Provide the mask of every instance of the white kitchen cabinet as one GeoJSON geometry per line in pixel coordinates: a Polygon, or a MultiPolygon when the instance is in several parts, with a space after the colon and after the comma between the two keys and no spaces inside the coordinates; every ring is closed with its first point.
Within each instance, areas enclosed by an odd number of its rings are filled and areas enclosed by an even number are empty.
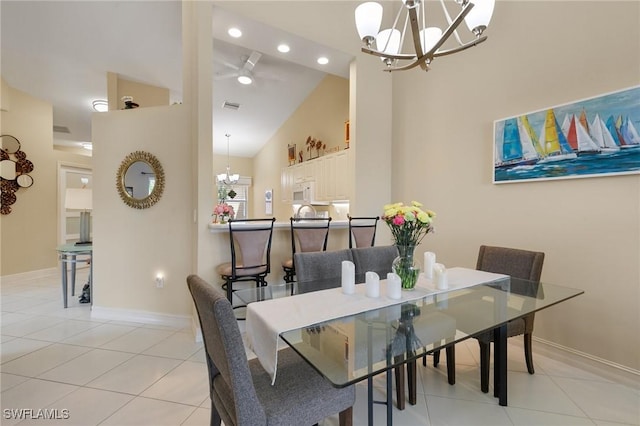
{"type": "Polygon", "coordinates": [[[295,184],[307,181],[315,181],[315,198],[319,201],[348,200],[351,194],[351,164],[348,150],[343,150],[338,152],[325,155],[316,159],[310,160],[287,167],[284,167],[281,172],[281,183],[282,201],[286,203],[292,203],[292,192],[295,184]]]}
{"type": "Polygon", "coordinates": [[[335,190],[333,200],[346,200],[350,199],[352,185],[351,184],[350,165],[349,150],[344,150],[335,154],[335,170],[333,174],[334,186],[335,190]]]}
{"type": "Polygon", "coordinates": [[[294,166],[290,167],[284,167],[281,172],[281,198],[282,202],[287,203],[292,203],[292,194],[294,183],[294,166]]]}

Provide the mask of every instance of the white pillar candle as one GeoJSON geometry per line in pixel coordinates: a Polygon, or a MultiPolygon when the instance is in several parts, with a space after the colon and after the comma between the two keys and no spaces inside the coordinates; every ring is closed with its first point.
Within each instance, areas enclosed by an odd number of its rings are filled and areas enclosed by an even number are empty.
{"type": "Polygon", "coordinates": [[[342,261],[342,271],[341,280],[342,292],[345,294],[353,294],[355,291],[355,266],[353,262],[344,260],[346,261],[342,261]]]}
{"type": "Polygon", "coordinates": [[[435,263],[433,267],[433,280],[437,289],[444,289],[448,288],[447,272],[445,266],[439,263],[435,263]]]}
{"type": "Polygon", "coordinates": [[[378,298],[380,293],[380,288],[379,277],[377,273],[371,271],[367,271],[365,275],[366,280],[365,283],[366,292],[366,296],[373,298],[378,298]]]}
{"type": "Polygon", "coordinates": [[[424,272],[425,278],[430,280],[433,279],[433,267],[436,262],[436,257],[435,253],[431,252],[425,252],[424,255],[424,272]]]}
{"type": "Polygon", "coordinates": [[[401,281],[400,277],[396,274],[392,272],[387,274],[386,289],[387,297],[391,299],[401,299],[401,281]]]}

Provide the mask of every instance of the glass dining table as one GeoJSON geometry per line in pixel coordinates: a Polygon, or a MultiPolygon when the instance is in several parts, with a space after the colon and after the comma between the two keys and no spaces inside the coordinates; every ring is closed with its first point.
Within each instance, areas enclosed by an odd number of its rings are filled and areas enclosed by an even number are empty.
{"type": "MultiPolygon", "coordinates": [[[[392,392],[391,369],[416,360],[426,354],[490,330],[494,331],[494,395],[502,406],[507,406],[507,346],[506,328],[507,322],[547,308],[582,294],[584,290],[546,283],[531,282],[508,277],[492,282],[433,294],[411,300],[286,330],[279,333],[279,337],[336,387],[343,387],[365,380],[369,380],[369,424],[373,424],[373,408],[372,377],[386,371],[387,401],[387,424],[392,425],[392,392]]],[[[278,308],[284,310],[297,299],[295,283],[240,290],[235,294],[247,304],[282,297],[278,308]]],[[[334,296],[338,304],[342,293],[336,287],[334,296]]],[[[315,309],[311,303],[306,309],[315,309]]]]}

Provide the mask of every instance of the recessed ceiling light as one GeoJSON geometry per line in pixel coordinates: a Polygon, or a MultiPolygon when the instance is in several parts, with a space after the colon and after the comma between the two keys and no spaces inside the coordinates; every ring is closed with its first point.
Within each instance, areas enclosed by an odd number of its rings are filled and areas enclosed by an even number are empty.
{"type": "Polygon", "coordinates": [[[237,77],[237,81],[242,84],[244,85],[248,85],[252,83],[252,78],[248,75],[240,75],[237,77]]]}
{"type": "Polygon", "coordinates": [[[105,100],[94,100],[92,103],[93,109],[98,112],[104,112],[108,111],[108,102],[105,100]]]}
{"type": "Polygon", "coordinates": [[[234,38],[238,38],[242,36],[242,34],[241,30],[235,27],[232,27],[228,29],[228,33],[230,36],[234,38]]]}
{"type": "Polygon", "coordinates": [[[282,53],[287,53],[290,51],[290,47],[286,44],[280,44],[279,46],[278,44],[277,50],[282,53]]]}
{"type": "Polygon", "coordinates": [[[323,56],[324,57],[320,57],[317,59],[317,63],[321,65],[325,65],[329,63],[329,59],[328,58],[323,56]]]}

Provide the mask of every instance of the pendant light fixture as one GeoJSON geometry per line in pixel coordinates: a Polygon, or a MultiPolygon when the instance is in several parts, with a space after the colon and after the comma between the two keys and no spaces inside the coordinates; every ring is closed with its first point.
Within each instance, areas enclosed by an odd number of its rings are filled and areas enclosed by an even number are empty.
{"type": "Polygon", "coordinates": [[[227,162],[226,173],[218,174],[217,177],[218,182],[227,185],[231,185],[237,183],[239,179],[239,174],[231,174],[230,167],[230,159],[229,148],[230,144],[229,140],[231,135],[227,133],[225,135],[227,139],[227,162]]]}

